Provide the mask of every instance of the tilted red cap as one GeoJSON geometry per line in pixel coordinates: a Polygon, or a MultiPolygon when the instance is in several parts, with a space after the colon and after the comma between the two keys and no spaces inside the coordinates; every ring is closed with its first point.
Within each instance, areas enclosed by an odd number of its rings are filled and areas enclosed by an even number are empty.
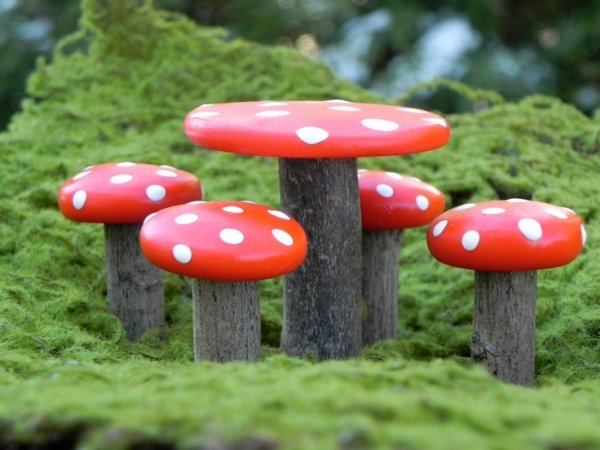
{"type": "Polygon", "coordinates": [[[66,217],[73,221],[116,224],[141,223],[149,214],[166,207],[202,199],[202,187],[199,180],[192,174],[172,167],[128,162],[102,164],[86,168],[65,183],[60,189],[58,197],[59,208],[66,217]]]}
{"type": "Polygon", "coordinates": [[[254,281],[276,277],[292,271],[301,265],[307,253],[307,238],[300,224],[282,212],[267,206],[248,202],[216,201],[212,202],[198,202],[166,208],[147,218],[140,231],[140,242],[142,251],[150,262],[164,270],[194,278],[217,281],[254,281]]]}
{"type": "Polygon", "coordinates": [[[446,212],[434,220],[428,228],[427,243],[431,254],[441,262],[453,266],[481,271],[528,271],[556,267],[567,264],[577,257],[585,244],[586,234],[581,218],[569,209],[541,202],[518,199],[509,199],[462,205],[446,212]]]}
{"type": "Polygon", "coordinates": [[[450,130],[446,121],[440,116],[418,109],[376,104],[352,103],[341,100],[323,101],[245,102],[203,105],[188,113],[184,122],[184,130],[190,140],[196,144],[211,149],[244,154],[293,158],[354,158],[364,156],[402,155],[436,149],[446,144],[450,136],[450,130]]]}
{"type": "Polygon", "coordinates": [[[362,226],[366,230],[398,230],[426,225],[445,210],[445,199],[443,195],[437,188],[414,177],[405,176],[394,172],[359,170],[359,190],[361,206],[362,226]]]}

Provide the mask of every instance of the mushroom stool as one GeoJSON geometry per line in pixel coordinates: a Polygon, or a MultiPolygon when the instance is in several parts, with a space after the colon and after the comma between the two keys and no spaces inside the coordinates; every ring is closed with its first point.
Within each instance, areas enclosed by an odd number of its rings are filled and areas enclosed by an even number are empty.
{"type": "Polygon", "coordinates": [[[221,362],[236,360],[258,361],[260,353],[260,313],[257,281],[279,276],[294,270],[303,263],[307,250],[307,240],[303,229],[297,222],[282,212],[266,206],[248,202],[215,201],[211,202],[194,202],[164,209],[149,217],[141,228],[140,241],[143,252],[152,263],[168,271],[193,278],[193,296],[194,352],[195,360],[207,360],[221,362]]]}
{"type": "Polygon", "coordinates": [[[140,250],[138,240],[139,229],[146,216],[162,208],[202,198],[202,186],[194,175],[171,167],[127,162],[101,164],[88,167],[63,184],[58,195],[59,207],[64,216],[73,221],[105,224],[105,244],[107,271],[107,293],[110,312],[117,316],[123,324],[126,336],[130,341],[137,341],[145,331],[164,324],[164,297],[161,272],[144,258],[140,250]]]}
{"type": "Polygon", "coordinates": [[[441,262],[452,266],[475,270],[475,302],[471,348],[472,359],[483,364],[494,375],[507,382],[527,386],[534,385],[536,281],[536,270],[562,266],[574,260],[581,252],[586,239],[586,233],[581,218],[571,210],[546,203],[517,199],[509,199],[462,205],[446,212],[434,220],[428,228],[427,243],[432,255],[441,262]]]}
{"type": "Polygon", "coordinates": [[[433,219],[444,211],[445,199],[442,193],[436,188],[414,177],[404,176],[394,172],[359,170],[358,176],[362,223],[362,299],[363,303],[362,332],[362,345],[371,345],[381,340],[397,338],[398,296],[398,257],[402,240],[403,229],[417,227],[429,224],[433,219]]]}
{"type": "Polygon", "coordinates": [[[282,209],[296,219],[306,231],[310,244],[309,252],[301,268],[285,277],[283,317],[281,346],[286,353],[294,356],[311,355],[318,359],[341,359],[356,356],[360,350],[360,288],[361,232],[356,161],[357,157],[402,155],[433,150],[446,144],[450,136],[449,124],[441,117],[423,110],[387,105],[348,102],[343,100],[322,101],[260,101],[202,105],[188,113],[184,122],[184,131],[192,142],[205,148],[249,155],[278,157],[282,209]]]}

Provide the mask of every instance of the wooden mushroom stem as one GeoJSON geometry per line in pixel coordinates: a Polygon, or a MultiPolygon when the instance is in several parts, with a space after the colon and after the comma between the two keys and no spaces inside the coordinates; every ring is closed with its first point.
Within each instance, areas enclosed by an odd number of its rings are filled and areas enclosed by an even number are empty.
{"type": "Polygon", "coordinates": [[[503,381],[524,386],[534,386],[535,336],[535,317],[537,292],[536,285],[536,271],[510,272],[493,272],[475,271],[475,303],[471,349],[471,354],[474,361],[481,363],[494,375],[503,381]]]}
{"type": "Polygon", "coordinates": [[[194,279],[193,284],[193,309],[194,355],[196,361],[205,360],[220,362],[227,362],[235,360],[258,361],[260,354],[260,314],[258,282],[224,282],[201,280],[194,279]]]}
{"type": "Polygon", "coordinates": [[[309,245],[308,254],[304,264],[285,278],[283,324],[281,344],[284,351],[291,355],[302,355],[311,354],[320,359],[342,359],[357,355],[360,348],[360,317],[359,312],[360,290],[361,224],[358,194],[356,159],[282,159],[280,161],[280,187],[282,208],[299,222],[307,233],[309,245]]]}
{"type": "Polygon", "coordinates": [[[119,318],[123,325],[128,340],[137,341],[145,331],[164,325],[165,311],[162,272],[148,261],[141,252],[138,239],[141,224],[105,224],[105,242],[107,273],[107,292],[109,311],[119,318]]]}
{"type": "Polygon", "coordinates": [[[362,238],[362,306],[361,310],[362,334],[362,342],[364,346],[373,344],[382,340],[397,338],[398,297],[398,271],[399,255],[403,234],[402,230],[383,230],[379,231],[363,231],[362,238]]]}

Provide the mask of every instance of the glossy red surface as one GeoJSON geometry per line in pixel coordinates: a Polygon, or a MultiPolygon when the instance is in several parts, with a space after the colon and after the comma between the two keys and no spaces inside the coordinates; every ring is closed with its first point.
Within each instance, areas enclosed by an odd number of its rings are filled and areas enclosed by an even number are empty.
{"type": "Polygon", "coordinates": [[[307,239],[304,231],[298,222],[283,213],[268,206],[245,202],[227,201],[193,203],[166,208],[149,217],[143,225],[140,234],[140,243],[143,252],[150,262],[165,270],[193,278],[218,281],[254,281],[276,277],[292,271],[301,265],[307,253],[307,239]]]}
{"type": "Polygon", "coordinates": [[[433,150],[446,144],[450,136],[450,129],[446,121],[441,117],[423,110],[379,104],[351,103],[340,100],[324,101],[241,102],[199,106],[187,115],[184,122],[184,130],[190,140],[196,144],[211,149],[244,154],[296,158],[352,158],[366,156],[400,155],[433,150]]]}
{"type": "Polygon", "coordinates": [[[200,181],[190,173],[167,166],[160,166],[138,163],[123,162],[121,163],[109,163],[88,167],[63,184],[58,195],[59,208],[66,217],[73,221],[101,223],[141,223],[147,215],[165,207],[202,199],[202,187],[200,181]]]}
{"type": "Polygon", "coordinates": [[[542,202],[511,199],[463,205],[448,211],[436,218],[429,226],[427,236],[427,244],[432,255],[441,262],[453,266],[482,271],[518,271],[535,270],[562,266],[574,260],[581,253],[586,237],[585,230],[581,218],[571,210],[542,202]]]}
{"type": "Polygon", "coordinates": [[[444,211],[445,205],[444,195],[435,187],[416,178],[391,172],[363,170],[359,170],[359,191],[361,207],[362,227],[366,230],[396,230],[421,226],[429,224],[432,220],[444,211]]]}

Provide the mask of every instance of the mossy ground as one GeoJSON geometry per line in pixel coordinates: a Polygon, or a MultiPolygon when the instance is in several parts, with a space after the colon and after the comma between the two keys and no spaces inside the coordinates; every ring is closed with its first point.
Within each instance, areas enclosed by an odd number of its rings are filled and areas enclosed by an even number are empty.
{"type": "Polygon", "coordinates": [[[501,384],[467,361],[474,274],[438,264],[427,254],[423,229],[407,231],[401,258],[401,339],[369,348],[353,361],[319,363],[288,358],[276,351],[281,319],[280,280],[262,283],[263,361],[256,365],[192,363],[190,287],[185,278],[166,276],[167,323],[161,335],[150,333],[138,345],[126,342],[118,322],[106,312],[102,228],[98,225],[69,223],[55,206],[58,187],[87,164],[128,160],[173,165],[197,174],[206,186],[208,199],[248,199],[278,205],[277,162],[273,159],[236,156],[193,147],[180,132],[183,114],[201,103],[261,99],[344,98],[357,101],[390,101],[334,78],[325,67],[284,48],[267,48],[239,40],[228,41],[223,31],[198,27],[182,17],[155,10],[147,2],[87,0],[80,32],[62,42],[50,64],[41,61],[29,82],[29,98],[0,139],[0,331],[0,441],[5,445],[44,448],[227,448],[283,448],[508,449],[600,449],[600,257],[597,242],[600,231],[600,123],[551,98],[531,97],[517,103],[505,103],[496,95],[458,89],[480,109],[476,113],[448,116],[453,128],[452,142],[442,150],[416,156],[359,160],[360,167],[394,170],[423,178],[445,191],[449,205],[494,198],[526,197],[571,207],[585,219],[589,238],[585,251],[572,265],[539,273],[537,389],[526,389],[501,384]]]}

